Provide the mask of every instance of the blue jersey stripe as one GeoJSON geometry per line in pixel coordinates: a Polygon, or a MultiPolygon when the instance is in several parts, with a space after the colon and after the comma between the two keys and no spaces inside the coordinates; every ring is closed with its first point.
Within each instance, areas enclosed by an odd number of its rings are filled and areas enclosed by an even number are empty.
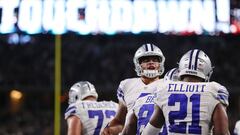
{"type": "Polygon", "coordinates": [[[222,93],[226,95],[230,95],[229,94],[221,90],[219,90],[218,93],[222,93]]]}
{"type": "Polygon", "coordinates": [[[139,99],[140,98],[148,95],[152,93],[141,93],[139,97],[136,99],[139,99]]]}
{"type": "Polygon", "coordinates": [[[117,93],[118,100],[119,99],[123,99],[121,100],[125,101],[124,96],[123,90],[120,88],[118,88],[117,93]]]}
{"type": "Polygon", "coordinates": [[[74,106],[70,106],[72,107],[68,107],[66,111],[66,113],[70,111],[75,110],[77,108],[74,106]]]}

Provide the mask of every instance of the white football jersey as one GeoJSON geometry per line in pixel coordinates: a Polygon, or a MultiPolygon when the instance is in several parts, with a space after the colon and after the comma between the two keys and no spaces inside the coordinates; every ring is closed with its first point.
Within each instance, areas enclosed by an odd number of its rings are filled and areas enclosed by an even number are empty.
{"type": "Polygon", "coordinates": [[[118,104],[114,102],[110,101],[103,101],[99,102],[95,101],[77,101],[76,103],[70,104],[65,113],[65,119],[66,119],[71,116],[74,115],[80,118],[81,122],[83,125],[83,134],[86,135],[99,135],[101,132],[107,125],[112,119],[115,115],[117,111],[118,107],[118,104]]]}
{"type": "Polygon", "coordinates": [[[140,134],[143,130],[149,121],[154,111],[154,94],[148,93],[147,93],[143,95],[137,99],[134,105],[133,110],[134,113],[138,120],[137,121],[137,135],[141,135],[140,134]]]}
{"type": "Polygon", "coordinates": [[[172,135],[189,134],[189,135],[200,134],[206,135],[210,133],[211,128],[210,121],[211,123],[212,114],[216,105],[219,103],[225,104],[223,105],[228,106],[228,98],[229,94],[225,87],[215,82],[206,82],[196,83],[169,81],[159,87],[156,94],[155,103],[162,109],[167,127],[168,134],[172,135]]]}
{"type": "Polygon", "coordinates": [[[236,122],[234,130],[234,135],[240,135],[240,120],[236,122]]]}
{"type": "Polygon", "coordinates": [[[136,100],[143,95],[144,95],[147,93],[155,93],[153,92],[157,90],[157,85],[161,85],[163,83],[163,79],[160,79],[153,82],[147,85],[142,82],[141,78],[129,78],[131,79],[126,79],[120,82],[120,84],[118,88],[117,93],[118,100],[127,106],[128,112],[125,119],[126,119],[125,124],[128,123],[129,116],[131,115],[132,111],[132,109],[136,100]]]}
{"type": "MultiPolygon", "coordinates": [[[[157,96],[153,93],[145,93],[147,94],[142,94],[136,101],[133,108],[133,112],[137,118],[137,135],[139,135],[141,134],[143,130],[146,126],[150,119],[154,111],[154,98],[157,96]]],[[[167,133],[166,132],[166,129],[164,125],[160,132],[163,134],[167,133]]]]}
{"type": "Polygon", "coordinates": [[[132,109],[135,101],[138,100],[136,99],[142,95],[140,94],[148,93],[152,93],[157,90],[157,85],[161,85],[163,83],[163,79],[160,79],[149,84],[148,85],[144,84],[141,78],[130,78],[132,79],[128,79],[121,81],[121,82],[118,88],[117,93],[118,100],[124,103],[127,107],[128,111],[132,109]]]}

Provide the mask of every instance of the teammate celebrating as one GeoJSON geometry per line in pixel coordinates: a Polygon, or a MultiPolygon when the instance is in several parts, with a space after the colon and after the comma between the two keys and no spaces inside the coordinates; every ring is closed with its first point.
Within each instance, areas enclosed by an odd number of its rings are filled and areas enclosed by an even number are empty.
{"type": "Polygon", "coordinates": [[[161,84],[163,81],[163,79],[159,79],[159,76],[163,74],[164,70],[164,64],[165,58],[163,55],[162,51],[156,46],[152,44],[143,44],[136,52],[134,56],[133,61],[135,65],[135,70],[140,77],[136,78],[134,78],[126,79],[121,82],[117,91],[117,94],[119,102],[119,109],[116,115],[112,121],[107,126],[102,133],[102,135],[116,135],[121,132],[124,126],[126,117],[128,117],[130,113],[133,107],[134,103],[137,99],[138,98],[149,93],[153,93],[156,89],[156,86],[161,84]]]}
{"type": "Polygon", "coordinates": [[[206,135],[210,133],[212,125],[213,127],[213,134],[220,135],[229,135],[228,124],[228,117],[224,106],[228,106],[228,93],[225,87],[215,82],[208,82],[211,76],[212,72],[212,67],[211,62],[209,58],[203,51],[195,49],[188,52],[182,57],[179,63],[179,76],[181,81],[169,81],[160,86],[156,94],[155,103],[156,103],[154,112],[148,124],[144,130],[142,135],[157,135],[162,125],[166,122],[167,130],[168,134],[172,135],[185,134],[201,134],[206,135]]]}
{"type": "Polygon", "coordinates": [[[70,88],[69,95],[69,106],[66,110],[65,115],[65,119],[67,120],[68,128],[68,135],[99,135],[101,130],[105,127],[110,120],[115,116],[118,106],[118,104],[114,102],[110,101],[105,101],[97,102],[98,95],[95,88],[90,82],[86,81],[81,81],[77,83],[76,83],[70,88]]]}

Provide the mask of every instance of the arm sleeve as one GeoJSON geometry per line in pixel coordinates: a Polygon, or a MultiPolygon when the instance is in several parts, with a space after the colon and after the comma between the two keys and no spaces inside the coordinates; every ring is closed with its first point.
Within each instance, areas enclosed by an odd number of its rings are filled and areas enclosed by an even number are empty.
{"type": "Polygon", "coordinates": [[[215,82],[216,94],[215,96],[217,100],[225,106],[229,106],[229,100],[228,102],[229,94],[229,93],[227,89],[225,89],[227,88],[215,82]]]}
{"type": "Polygon", "coordinates": [[[69,116],[74,115],[76,114],[77,108],[75,105],[76,104],[70,104],[66,110],[65,113],[65,118],[66,120],[69,116]]]}
{"type": "MultiPolygon", "coordinates": [[[[66,119],[71,116],[73,115],[79,117],[80,119],[82,109],[81,102],[75,102],[77,103],[70,104],[68,108],[66,109],[65,114],[65,119],[66,119]]],[[[83,116],[83,111],[82,114],[83,116]]]]}
{"type": "Polygon", "coordinates": [[[118,89],[117,90],[117,96],[118,100],[124,104],[126,107],[126,104],[124,94],[124,84],[125,84],[123,80],[119,85],[118,89]]]}

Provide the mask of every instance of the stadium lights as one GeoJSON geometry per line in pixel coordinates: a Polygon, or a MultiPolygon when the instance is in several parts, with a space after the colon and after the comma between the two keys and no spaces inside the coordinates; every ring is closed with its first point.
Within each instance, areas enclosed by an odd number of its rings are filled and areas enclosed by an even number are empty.
{"type": "Polygon", "coordinates": [[[0,26],[0,33],[12,33],[20,31],[29,34],[34,34],[47,32],[55,34],[63,34],[69,31],[82,35],[104,33],[104,34],[111,35],[118,33],[124,33],[124,32],[137,34],[143,32],[176,33],[180,33],[186,31],[193,31],[198,34],[201,34],[207,32],[211,33],[218,32],[230,33],[230,0],[169,0],[100,0],[22,0],[0,0],[0,8],[2,12],[0,17],[1,21],[0,26]]]}
{"type": "Polygon", "coordinates": [[[17,90],[12,90],[10,93],[10,97],[12,100],[19,101],[22,97],[23,96],[22,92],[21,92],[17,90]]]}

